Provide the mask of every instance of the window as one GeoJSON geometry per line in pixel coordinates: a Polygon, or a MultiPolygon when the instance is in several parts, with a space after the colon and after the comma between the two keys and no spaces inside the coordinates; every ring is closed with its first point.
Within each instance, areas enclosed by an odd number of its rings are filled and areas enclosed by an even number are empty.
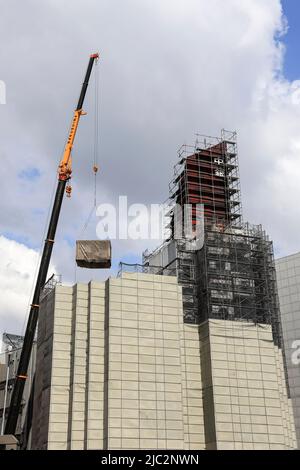
{"type": "Polygon", "coordinates": [[[216,261],[209,261],[209,268],[212,269],[216,269],[216,261]]]}

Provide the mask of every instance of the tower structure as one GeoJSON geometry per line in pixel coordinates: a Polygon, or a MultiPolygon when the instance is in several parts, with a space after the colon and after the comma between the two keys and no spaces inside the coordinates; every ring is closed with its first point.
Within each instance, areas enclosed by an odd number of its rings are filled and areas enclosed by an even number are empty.
{"type": "Polygon", "coordinates": [[[198,135],[194,146],[184,144],[178,151],[178,161],[175,166],[172,180],[169,186],[170,211],[169,218],[169,237],[164,244],[152,253],[144,253],[143,264],[148,267],[155,266],[160,267],[165,274],[176,274],[183,291],[184,318],[186,323],[200,323],[210,318],[225,320],[237,320],[272,325],[275,343],[281,345],[281,329],[279,319],[279,308],[272,243],[261,226],[243,222],[236,132],[222,130],[219,138],[198,135]],[[182,208],[182,217],[191,222],[192,232],[196,233],[195,229],[200,213],[203,218],[202,245],[193,244],[184,235],[178,239],[177,225],[184,225],[183,221],[175,215],[178,206],[182,208]],[[203,209],[198,211],[199,205],[203,209]]]}
{"type": "Polygon", "coordinates": [[[235,132],[228,132],[223,130],[220,138],[216,138],[198,135],[194,146],[184,145],[178,151],[178,162],[175,166],[173,178],[169,186],[170,202],[174,201],[179,205],[183,207],[189,203],[192,207],[192,225],[196,226],[196,206],[200,204],[204,205],[204,217],[206,221],[213,221],[220,224],[238,226],[241,222],[241,209],[237,145],[235,132]]]}

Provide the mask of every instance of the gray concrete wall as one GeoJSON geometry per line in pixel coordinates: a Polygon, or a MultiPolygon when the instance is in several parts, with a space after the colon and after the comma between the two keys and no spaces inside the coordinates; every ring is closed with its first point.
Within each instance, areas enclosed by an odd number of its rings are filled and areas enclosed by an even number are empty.
{"type": "Polygon", "coordinates": [[[285,257],[276,261],[277,280],[281,314],[285,350],[288,372],[288,378],[295,419],[298,448],[300,448],[300,252],[294,255],[285,257]]]}
{"type": "Polygon", "coordinates": [[[294,425],[289,402],[286,395],[281,352],[274,345],[269,326],[238,322],[211,320],[199,326],[183,324],[182,292],[175,277],[124,273],[122,277],[101,283],[78,284],[72,288],[59,286],[43,301],[38,332],[37,379],[33,432],[33,447],[53,449],[286,449],[294,447],[294,425]]]}
{"type": "Polygon", "coordinates": [[[284,374],[282,353],[274,344],[270,325],[257,325],[252,323],[223,320],[210,320],[200,326],[201,359],[203,384],[204,407],[206,411],[206,430],[207,448],[222,450],[288,450],[296,447],[296,440],[294,422],[291,403],[288,399],[284,374]]]}
{"type": "Polygon", "coordinates": [[[178,285],[175,277],[135,274],[124,274],[122,278],[109,281],[109,355],[108,400],[108,448],[157,449],[184,448],[182,374],[180,350],[180,340],[183,334],[183,317],[181,297],[181,289],[178,285]]]}
{"type": "Polygon", "coordinates": [[[73,287],[57,286],[42,303],[38,332],[37,377],[35,392],[35,404],[33,424],[33,448],[50,449],[86,449],[103,448],[103,399],[104,381],[103,368],[104,346],[104,284],[92,282],[87,284],[78,284],[73,287]]]}

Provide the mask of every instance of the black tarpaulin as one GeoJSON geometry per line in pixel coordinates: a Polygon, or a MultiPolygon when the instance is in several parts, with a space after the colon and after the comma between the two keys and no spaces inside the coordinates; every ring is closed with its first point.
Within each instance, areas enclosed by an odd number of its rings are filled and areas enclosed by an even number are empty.
{"type": "Polygon", "coordinates": [[[108,240],[76,240],[76,260],[77,266],[90,269],[101,269],[106,269],[111,267],[111,242],[108,240]]]}

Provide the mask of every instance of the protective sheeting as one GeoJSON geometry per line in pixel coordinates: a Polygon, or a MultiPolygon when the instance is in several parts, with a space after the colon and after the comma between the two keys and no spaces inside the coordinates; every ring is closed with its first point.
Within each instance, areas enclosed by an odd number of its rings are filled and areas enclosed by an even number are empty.
{"type": "Polygon", "coordinates": [[[76,240],[76,260],[77,266],[90,269],[106,269],[111,267],[111,244],[110,240],[76,240]]]}

